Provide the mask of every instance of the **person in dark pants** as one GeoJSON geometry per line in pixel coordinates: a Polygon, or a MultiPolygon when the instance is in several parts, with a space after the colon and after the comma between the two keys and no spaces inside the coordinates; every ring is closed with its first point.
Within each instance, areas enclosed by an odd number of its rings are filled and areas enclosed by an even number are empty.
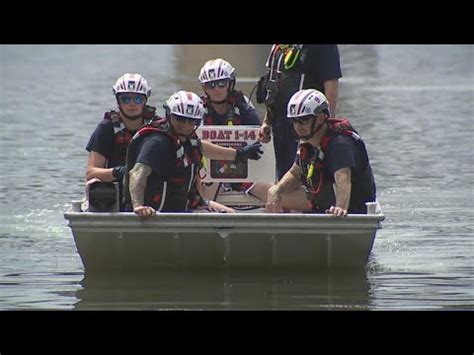
{"type": "Polygon", "coordinates": [[[330,118],[330,106],[325,96],[319,91],[312,89],[298,91],[292,96],[287,106],[288,121],[292,124],[299,139],[298,150],[292,166],[279,182],[268,189],[267,196],[266,211],[274,213],[282,212],[284,208],[303,212],[318,213],[328,213],[338,217],[345,216],[349,213],[356,214],[367,214],[366,202],[375,202],[376,196],[376,188],[372,171],[364,142],[348,120],[344,118],[330,118]]]}
{"type": "Polygon", "coordinates": [[[270,141],[272,132],[275,152],[277,176],[280,180],[292,165],[296,151],[297,143],[291,121],[286,120],[287,104],[292,95],[299,90],[312,87],[326,95],[330,104],[330,110],[333,116],[336,112],[338,93],[338,79],[342,77],[339,52],[337,45],[299,45],[293,44],[287,45],[277,44],[272,47],[266,65],[268,70],[266,75],[259,82],[257,96],[257,103],[265,103],[267,108],[260,132],[261,141],[265,143],[270,141]]]}

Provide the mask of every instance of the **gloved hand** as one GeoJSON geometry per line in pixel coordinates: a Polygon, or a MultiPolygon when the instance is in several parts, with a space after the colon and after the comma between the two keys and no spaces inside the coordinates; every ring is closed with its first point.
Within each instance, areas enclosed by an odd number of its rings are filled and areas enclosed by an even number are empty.
{"type": "Polygon", "coordinates": [[[261,154],[263,154],[263,151],[259,148],[261,148],[262,144],[261,142],[256,142],[251,145],[245,146],[247,147],[237,149],[236,157],[235,161],[244,161],[250,159],[254,160],[258,160],[261,158],[261,154]]]}
{"type": "Polygon", "coordinates": [[[115,177],[116,181],[122,182],[123,178],[124,175],[126,171],[126,167],[124,166],[117,166],[113,168],[113,176],[115,177]]]}

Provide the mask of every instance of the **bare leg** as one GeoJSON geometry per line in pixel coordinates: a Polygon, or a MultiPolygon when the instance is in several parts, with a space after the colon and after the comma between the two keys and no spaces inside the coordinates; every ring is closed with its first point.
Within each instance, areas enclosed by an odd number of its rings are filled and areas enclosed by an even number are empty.
{"type": "MultiPolygon", "coordinates": [[[[310,212],[311,208],[308,206],[308,202],[305,190],[303,186],[292,192],[290,194],[286,194],[282,196],[282,207],[288,209],[294,210],[300,212],[310,212]]],[[[258,198],[263,201],[267,201],[267,197],[268,189],[273,185],[270,183],[264,183],[258,182],[250,191],[250,193],[258,198]]]]}
{"type": "Polygon", "coordinates": [[[311,210],[308,204],[308,198],[307,200],[306,192],[303,186],[300,186],[297,190],[290,192],[292,193],[282,195],[282,207],[284,208],[293,210],[297,212],[310,212],[311,210]]]}
{"type": "Polygon", "coordinates": [[[267,193],[268,189],[273,185],[270,183],[257,182],[249,192],[252,195],[265,202],[267,199],[267,193]]]}

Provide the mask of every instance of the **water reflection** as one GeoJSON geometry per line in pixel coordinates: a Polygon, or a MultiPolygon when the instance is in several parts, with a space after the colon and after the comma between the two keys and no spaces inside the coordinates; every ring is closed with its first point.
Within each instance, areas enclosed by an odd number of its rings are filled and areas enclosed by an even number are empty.
{"type": "Polygon", "coordinates": [[[369,308],[369,285],[364,271],[356,272],[322,272],[294,270],[294,271],[223,271],[216,272],[202,271],[164,271],[149,273],[127,273],[123,274],[97,273],[86,275],[81,282],[82,288],[76,292],[77,302],[74,308],[78,310],[154,310],[177,309],[212,310],[283,310],[287,309],[310,310],[363,310],[369,308]]]}

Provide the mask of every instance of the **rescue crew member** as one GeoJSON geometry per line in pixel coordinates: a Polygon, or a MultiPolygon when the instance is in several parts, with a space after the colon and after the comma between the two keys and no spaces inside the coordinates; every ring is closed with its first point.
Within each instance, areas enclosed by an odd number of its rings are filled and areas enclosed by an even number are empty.
{"type": "Polygon", "coordinates": [[[338,96],[338,79],[342,77],[339,53],[337,45],[312,45],[290,44],[275,44],[272,48],[266,63],[268,73],[260,79],[257,92],[257,103],[265,103],[267,109],[261,127],[261,141],[265,143],[270,141],[272,130],[276,162],[276,168],[279,180],[285,174],[292,165],[297,147],[297,143],[291,122],[286,119],[286,111],[289,100],[293,94],[302,89],[313,88],[323,93],[328,98],[330,105],[330,112],[335,116],[338,96]]]}
{"type": "Polygon", "coordinates": [[[202,198],[195,186],[202,167],[202,158],[203,154],[212,159],[231,160],[259,159],[262,152],[260,149],[261,143],[248,146],[237,150],[216,145],[209,142],[201,142],[195,132],[197,126],[201,124],[205,112],[202,101],[194,92],[179,91],[171,96],[166,102],[165,106],[167,122],[153,122],[139,130],[130,143],[127,153],[127,166],[129,173],[125,175],[125,200],[128,210],[132,210],[141,217],[148,217],[160,212],[191,212],[195,208],[201,209],[205,208],[213,212],[235,212],[234,210],[219,203],[202,198]]]}
{"type": "MultiPolygon", "coordinates": [[[[202,67],[198,78],[205,95],[201,96],[206,112],[203,119],[203,125],[224,125],[228,126],[241,125],[251,125],[260,126],[261,121],[254,106],[248,98],[240,91],[235,90],[236,79],[235,70],[230,63],[225,60],[220,58],[216,58],[208,61],[202,67]]],[[[202,195],[210,199],[216,199],[219,189],[223,191],[228,191],[232,190],[250,192],[255,185],[250,182],[246,183],[221,184],[213,183],[204,183],[202,186],[202,195]]]]}
{"type": "Polygon", "coordinates": [[[345,216],[349,213],[362,214],[367,213],[366,202],[374,202],[376,198],[376,189],[373,175],[365,145],[357,132],[348,120],[343,118],[338,119],[330,118],[330,110],[327,98],[320,92],[314,89],[308,89],[299,91],[292,96],[288,104],[287,110],[288,120],[292,123],[299,140],[298,150],[293,165],[278,183],[270,187],[267,194],[266,212],[281,212],[283,208],[306,212],[319,213],[327,213],[337,216],[345,216]]]}
{"type": "Polygon", "coordinates": [[[122,180],[125,170],[125,160],[127,147],[133,136],[144,123],[157,118],[154,107],[147,105],[147,101],[151,94],[151,88],[144,77],[139,74],[127,73],[120,77],[112,88],[112,92],[116,99],[118,110],[112,110],[105,112],[103,119],[95,129],[86,147],[89,152],[86,175],[86,192],[92,183],[102,181],[106,182],[117,181],[119,185],[120,196],[122,196],[122,180]]]}

